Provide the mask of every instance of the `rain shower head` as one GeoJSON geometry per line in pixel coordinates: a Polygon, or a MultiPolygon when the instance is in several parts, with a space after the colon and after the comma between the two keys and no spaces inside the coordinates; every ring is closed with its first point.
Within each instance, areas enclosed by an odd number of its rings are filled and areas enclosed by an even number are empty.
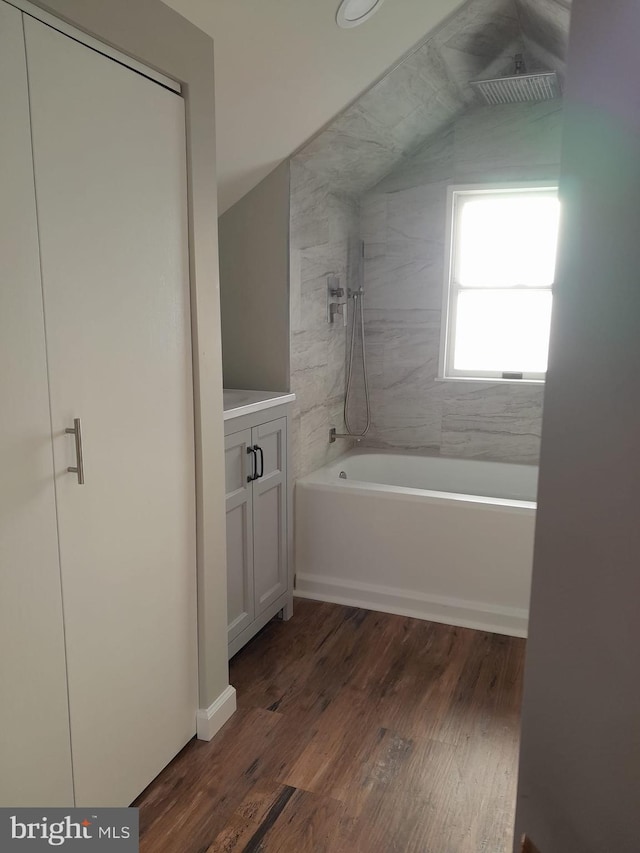
{"type": "Polygon", "coordinates": [[[516,72],[513,76],[477,81],[471,81],[470,85],[481,94],[486,102],[491,105],[532,102],[547,100],[559,97],[561,93],[558,78],[555,71],[529,74],[524,73],[524,64],[521,54],[515,56],[516,72]]]}

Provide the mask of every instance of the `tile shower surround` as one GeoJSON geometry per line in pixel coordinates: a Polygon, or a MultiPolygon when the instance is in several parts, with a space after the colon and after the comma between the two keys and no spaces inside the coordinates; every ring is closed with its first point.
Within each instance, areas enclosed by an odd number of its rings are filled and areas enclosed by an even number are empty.
{"type": "Polygon", "coordinates": [[[359,207],[357,202],[328,191],[327,185],[294,160],[291,165],[290,296],[290,342],[291,388],[296,394],[292,420],[292,444],[294,477],[300,477],[342,454],[349,447],[349,442],[328,443],[329,428],[334,425],[340,433],[345,431],[343,416],[347,330],[339,316],[331,326],[327,322],[327,275],[336,274],[345,291],[352,281],[359,234],[359,207]]]}
{"type": "Polygon", "coordinates": [[[556,179],[559,167],[561,118],[560,101],[540,104],[477,108],[462,117],[361,199],[361,231],[365,244],[365,322],[373,421],[367,443],[374,446],[417,449],[434,454],[537,464],[539,451],[544,386],[498,382],[438,381],[438,376],[445,252],[447,187],[452,184],[556,179]]]}
{"type": "Polygon", "coordinates": [[[528,71],[555,69],[563,83],[570,16],[570,0],[468,0],[416,49],[334,120],[296,155],[296,161],[325,182],[329,190],[358,198],[412,155],[422,143],[452,124],[455,119],[479,103],[469,84],[470,80],[497,77],[513,73],[515,54],[523,54],[528,71]]]}
{"type": "MultiPolygon", "coordinates": [[[[437,380],[444,270],[447,186],[452,183],[554,179],[559,169],[561,102],[481,108],[465,113],[357,201],[330,191],[327,183],[294,158],[291,175],[291,386],[298,396],[293,425],[294,469],[298,477],[327,463],[348,448],[348,442],[327,443],[329,426],[344,430],[342,411],[346,378],[347,330],[339,323],[330,327],[326,321],[326,276],[337,272],[343,286],[355,280],[358,240],[365,240],[365,324],[373,425],[363,444],[380,447],[414,449],[437,455],[480,458],[513,462],[538,463],[544,386],[481,382],[444,382],[437,380]]],[[[356,348],[356,397],[354,413],[360,425],[364,413],[360,362],[356,348]]]]}
{"type": "MultiPolygon", "coordinates": [[[[329,462],[350,447],[346,440],[328,444],[329,426],[344,430],[342,410],[346,380],[347,335],[344,326],[326,324],[326,276],[337,272],[343,286],[354,281],[358,240],[365,239],[365,315],[373,420],[366,444],[383,447],[417,449],[434,454],[534,463],[538,460],[543,386],[437,381],[443,275],[447,184],[556,178],[559,170],[561,102],[479,108],[467,81],[511,72],[514,53],[522,52],[530,70],[555,68],[563,79],[570,10],[570,0],[470,0],[418,48],[311,141],[291,160],[291,386],[298,396],[293,422],[294,473],[299,477],[329,462]]],[[[356,426],[363,423],[362,383],[359,379],[354,410],[356,426]]]]}

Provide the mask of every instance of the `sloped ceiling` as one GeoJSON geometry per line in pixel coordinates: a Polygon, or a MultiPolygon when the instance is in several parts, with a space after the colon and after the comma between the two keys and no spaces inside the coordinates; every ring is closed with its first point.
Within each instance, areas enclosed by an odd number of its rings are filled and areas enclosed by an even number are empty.
{"type": "Polygon", "coordinates": [[[419,47],[298,152],[296,162],[327,183],[332,191],[356,196],[366,191],[413,153],[429,137],[436,134],[478,101],[468,81],[513,73],[515,53],[523,53],[528,70],[557,70],[562,84],[564,78],[570,11],[570,0],[470,0],[429,36],[419,47]]]}
{"type": "Polygon", "coordinates": [[[523,35],[525,50],[530,59],[533,69],[550,68],[560,71],[564,78],[571,0],[515,0],[523,35]]]}
{"type": "Polygon", "coordinates": [[[217,162],[220,213],[229,207],[358,96],[443,19],[461,5],[461,0],[387,0],[376,14],[361,26],[346,31],[337,27],[334,17],[340,0],[164,0],[170,6],[214,38],[216,74],[217,162]]]}

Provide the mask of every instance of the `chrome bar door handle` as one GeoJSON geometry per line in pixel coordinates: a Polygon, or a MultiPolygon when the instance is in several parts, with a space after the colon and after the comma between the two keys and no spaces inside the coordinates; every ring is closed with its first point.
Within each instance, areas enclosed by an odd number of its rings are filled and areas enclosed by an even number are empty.
{"type": "Polygon", "coordinates": [[[84,478],[83,455],[82,443],[81,424],[80,418],[74,418],[74,428],[65,428],[65,433],[74,435],[75,439],[76,463],[76,467],[68,467],[67,471],[71,473],[76,473],[78,484],[81,485],[85,482],[84,478]]]}

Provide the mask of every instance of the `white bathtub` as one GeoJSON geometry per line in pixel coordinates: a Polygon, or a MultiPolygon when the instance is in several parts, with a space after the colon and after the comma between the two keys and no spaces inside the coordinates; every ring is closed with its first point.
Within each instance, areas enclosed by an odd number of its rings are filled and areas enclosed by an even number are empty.
{"type": "Polygon", "coordinates": [[[526,636],[536,507],[537,469],[532,466],[430,457],[358,449],[295,483],[296,595],[518,636],[526,636]]]}

